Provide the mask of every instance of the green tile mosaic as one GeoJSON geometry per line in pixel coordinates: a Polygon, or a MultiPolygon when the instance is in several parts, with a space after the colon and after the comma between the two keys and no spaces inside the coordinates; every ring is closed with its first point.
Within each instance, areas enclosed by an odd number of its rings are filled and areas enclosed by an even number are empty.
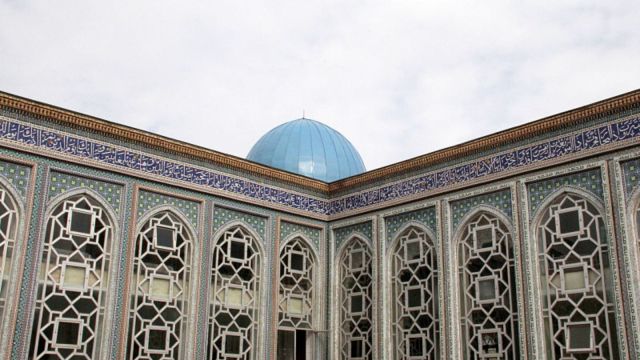
{"type": "Polygon", "coordinates": [[[365,222],[338,228],[333,230],[334,234],[336,249],[340,246],[343,241],[348,240],[347,238],[351,233],[356,232],[363,234],[369,242],[371,242],[373,230],[371,221],[367,221],[365,222]]]}
{"type": "Polygon", "coordinates": [[[408,222],[413,221],[419,222],[434,232],[436,231],[436,211],[435,207],[430,207],[409,212],[391,216],[385,218],[386,232],[386,241],[389,242],[395,237],[398,230],[408,222]]]}
{"type": "Polygon", "coordinates": [[[78,188],[88,188],[100,194],[113,208],[118,215],[120,212],[123,187],[120,185],[111,183],[82,177],[70,174],[53,171],[50,176],[48,198],[48,200],[65,192],[78,188]]]}
{"type": "Polygon", "coordinates": [[[509,218],[512,219],[513,214],[512,211],[512,204],[511,193],[509,189],[499,191],[480,195],[472,197],[451,202],[451,212],[453,229],[456,229],[462,219],[471,211],[479,205],[484,205],[496,208],[509,218]]]}
{"type": "Polygon", "coordinates": [[[214,232],[221,228],[226,224],[232,221],[237,220],[243,221],[253,228],[259,235],[265,238],[266,234],[266,219],[263,217],[223,207],[214,207],[213,226],[214,232]]]}
{"type": "Polygon", "coordinates": [[[534,183],[528,184],[528,191],[530,210],[532,215],[537,209],[547,196],[562,186],[572,186],[580,188],[591,193],[601,199],[603,199],[603,187],[600,169],[593,169],[585,171],[566,175],[554,178],[542,180],[534,183]]]}
{"type": "Polygon", "coordinates": [[[31,171],[31,167],[26,166],[5,161],[0,161],[0,174],[12,184],[16,188],[19,193],[19,195],[25,198],[27,193],[31,171]]]}
{"type": "Polygon", "coordinates": [[[191,223],[196,230],[198,225],[199,203],[179,198],[169,196],[148,191],[143,190],[138,193],[138,206],[137,213],[138,217],[142,217],[146,212],[158,206],[169,205],[174,207],[180,211],[191,223]]]}
{"type": "Polygon", "coordinates": [[[298,224],[290,223],[285,221],[281,221],[280,226],[280,239],[286,239],[290,235],[297,232],[300,232],[307,236],[313,242],[317,249],[319,248],[320,238],[321,234],[321,230],[317,228],[310,227],[298,224]]]}
{"type": "Polygon", "coordinates": [[[640,184],[640,159],[635,159],[623,163],[622,165],[624,182],[624,189],[627,196],[631,194],[640,184]]]}

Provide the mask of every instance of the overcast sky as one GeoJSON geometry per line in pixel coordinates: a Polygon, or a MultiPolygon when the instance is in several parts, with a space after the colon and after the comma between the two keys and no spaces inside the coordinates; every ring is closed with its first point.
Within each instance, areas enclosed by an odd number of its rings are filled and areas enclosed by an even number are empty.
{"type": "Polygon", "coordinates": [[[359,150],[368,169],[376,168],[625,92],[640,88],[640,1],[630,1],[398,1],[157,1],[54,1],[0,0],[0,90],[114,121],[242,157],[263,133],[284,122],[305,116],[323,122],[344,134],[359,150]]]}

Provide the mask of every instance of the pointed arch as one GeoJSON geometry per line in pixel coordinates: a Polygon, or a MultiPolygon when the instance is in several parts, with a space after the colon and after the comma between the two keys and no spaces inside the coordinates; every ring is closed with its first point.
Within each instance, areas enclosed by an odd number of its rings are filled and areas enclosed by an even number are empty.
{"type": "Polygon", "coordinates": [[[29,356],[36,359],[54,357],[98,358],[106,355],[109,349],[101,349],[109,335],[110,318],[106,315],[110,310],[113,299],[109,295],[108,289],[114,273],[113,261],[119,232],[117,217],[114,211],[101,195],[88,188],[78,188],[61,194],[51,199],[45,213],[45,229],[37,281],[37,298],[35,306],[29,356]]]}
{"type": "Polygon", "coordinates": [[[338,333],[340,358],[369,360],[373,359],[373,323],[374,319],[373,306],[374,302],[373,253],[372,248],[364,235],[358,232],[352,232],[339,248],[337,263],[338,267],[336,284],[338,297],[336,312],[339,314],[337,327],[338,333]]]}
{"type": "Polygon", "coordinates": [[[518,315],[517,304],[516,261],[513,238],[513,228],[510,220],[500,211],[493,207],[481,205],[463,217],[454,236],[453,263],[457,267],[453,285],[459,293],[454,309],[459,313],[459,342],[461,346],[463,359],[489,358],[493,356],[503,359],[520,359],[518,315]]]}
{"type": "Polygon", "coordinates": [[[207,348],[208,359],[212,360],[229,358],[247,360],[259,359],[261,355],[262,336],[264,323],[261,319],[263,305],[263,283],[266,275],[264,265],[264,251],[259,236],[252,227],[242,221],[232,221],[214,233],[212,252],[208,326],[209,332],[207,348]]]}
{"type": "Polygon", "coordinates": [[[154,208],[141,217],[136,226],[136,236],[133,245],[133,263],[130,284],[130,297],[128,313],[127,359],[144,358],[167,358],[183,359],[192,340],[188,335],[193,330],[192,312],[193,305],[191,301],[195,282],[195,249],[198,244],[196,232],[183,214],[173,206],[162,205],[154,208]]]}
{"type": "Polygon", "coordinates": [[[278,309],[278,327],[282,329],[298,330],[313,330],[318,320],[314,314],[317,309],[319,276],[319,257],[309,238],[301,232],[295,232],[284,239],[280,247],[279,256],[279,286],[278,309]]]}
{"type": "Polygon", "coordinates": [[[605,358],[618,358],[617,329],[615,318],[615,301],[613,297],[613,280],[611,274],[609,232],[604,221],[605,211],[602,202],[590,193],[570,186],[565,186],[555,191],[540,205],[532,223],[535,252],[539,268],[538,287],[541,291],[542,315],[544,322],[544,341],[548,359],[581,358],[588,355],[605,358]]]}
{"type": "Polygon", "coordinates": [[[438,254],[434,233],[422,224],[417,222],[409,222],[399,230],[389,249],[387,256],[390,285],[390,323],[392,339],[392,359],[396,360],[405,359],[440,359],[440,347],[439,288],[439,277],[438,254]]]}

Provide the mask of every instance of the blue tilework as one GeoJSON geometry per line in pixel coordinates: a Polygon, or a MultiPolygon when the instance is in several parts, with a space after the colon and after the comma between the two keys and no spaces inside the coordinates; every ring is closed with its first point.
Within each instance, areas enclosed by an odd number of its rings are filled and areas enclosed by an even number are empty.
{"type": "Polygon", "coordinates": [[[455,230],[464,216],[465,216],[476,207],[480,205],[485,205],[493,207],[497,209],[511,220],[513,215],[512,210],[512,206],[511,193],[509,189],[506,189],[501,191],[485,194],[452,202],[451,203],[452,225],[455,230]]]}
{"type": "Polygon", "coordinates": [[[436,232],[436,211],[435,207],[430,207],[390,216],[385,218],[386,232],[386,240],[388,244],[396,236],[397,231],[408,222],[413,221],[420,223],[434,232],[436,232]]]}
{"type": "Polygon", "coordinates": [[[334,231],[335,245],[337,249],[343,241],[348,240],[347,237],[354,232],[362,233],[366,238],[367,241],[371,242],[373,230],[371,221],[367,221],[365,222],[338,228],[333,230],[334,231]]]}
{"type": "Polygon", "coordinates": [[[18,192],[20,196],[24,199],[26,198],[29,182],[31,174],[31,167],[10,162],[4,161],[0,161],[0,175],[4,177],[7,181],[13,185],[18,192]]]}
{"type": "Polygon", "coordinates": [[[622,164],[625,194],[628,196],[640,185],[640,159],[635,159],[633,160],[627,161],[622,164]]]}
{"type": "Polygon", "coordinates": [[[50,176],[48,198],[49,201],[54,197],[59,195],[67,191],[78,188],[88,188],[100,194],[112,207],[115,212],[119,215],[120,211],[122,186],[117,184],[110,183],[98,180],[90,179],[70,174],[53,171],[50,176]]]}
{"type": "Polygon", "coordinates": [[[603,187],[600,169],[592,169],[586,171],[543,180],[528,184],[528,191],[530,210],[532,215],[535,211],[546,198],[550,194],[562,186],[572,186],[580,188],[593,194],[600,199],[603,199],[603,187]]]}
{"type": "Polygon", "coordinates": [[[316,249],[319,249],[321,231],[319,228],[311,227],[299,224],[281,221],[280,226],[280,239],[283,240],[293,233],[300,232],[308,237],[313,243],[316,249]]]}
{"type": "Polygon", "coordinates": [[[103,143],[61,131],[42,128],[15,120],[0,119],[0,140],[13,142],[58,154],[62,154],[82,159],[90,159],[104,164],[136,171],[143,177],[150,174],[207,188],[225,191],[230,194],[243,196],[257,200],[289,207],[315,214],[331,215],[359,209],[397,199],[443,188],[526,166],[537,164],[543,161],[598,148],[605,145],[628,140],[640,137],[640,117],[633,117],[556,137],[513,150],[500,153],[488,158],[472,161],[450,168],[429,173],[422,176],[379,187],[330,201],[296,193],[201,168],[118,146],[103,143]]]}
{"type": "Polygon", "coordinates": [[[226,224],[237,219],[243,221],[253,228],[264,239],[266,236],[266,218],[259,216],[227,208],[217,206],[214,208],[213,223],[213,228],[214,232],[221,228],[226,224]]]}
{"type": "Polygon", "coordinates": [[[140,219],[143,215],[148,211],[157,206],[170,205],[179,210],[191,223],[195,230],[197,228],[198,222],[199,204],[196,202],[156,193],[143,190],[141,190],[138,195],[138,207],[137,214],[140,219]]]}

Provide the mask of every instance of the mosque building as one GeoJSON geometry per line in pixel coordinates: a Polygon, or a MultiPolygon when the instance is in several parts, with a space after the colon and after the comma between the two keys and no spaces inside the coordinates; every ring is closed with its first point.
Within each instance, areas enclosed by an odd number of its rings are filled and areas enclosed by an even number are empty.
{"type": "Polygon", "coordinates": [[[0,94],[0,359],[96,359],[299,360],[546,359],[640,359],[640,90],[637,90],[368,172],[358,152],[341,133],[319,122],[303,118],[285,123],[264,134],[244,159],[7,93],[0,94]]]}

